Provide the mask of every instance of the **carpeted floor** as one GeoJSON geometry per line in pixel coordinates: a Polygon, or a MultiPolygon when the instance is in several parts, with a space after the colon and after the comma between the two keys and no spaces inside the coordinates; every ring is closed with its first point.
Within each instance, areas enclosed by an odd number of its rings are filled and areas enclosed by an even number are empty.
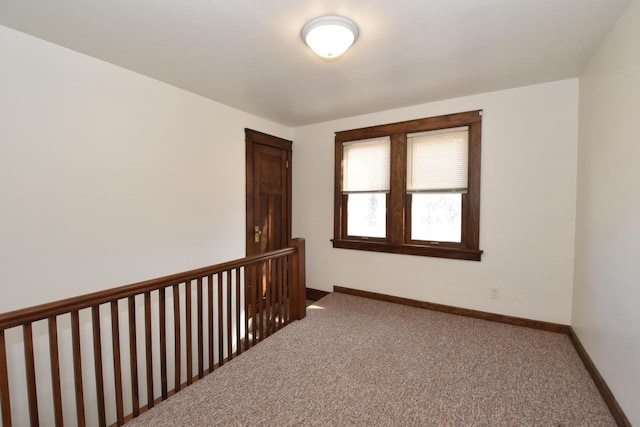
{"type": "Polygon", "coordinates": [[[611,426],[615,423],[567,336],[563,335],[452,315],[341,294],[333,293],[308,308],[306,319],[293,323],[223,367],[127,424],[131,426],[331,426],[360,425],[395,426],[611,426]]]}

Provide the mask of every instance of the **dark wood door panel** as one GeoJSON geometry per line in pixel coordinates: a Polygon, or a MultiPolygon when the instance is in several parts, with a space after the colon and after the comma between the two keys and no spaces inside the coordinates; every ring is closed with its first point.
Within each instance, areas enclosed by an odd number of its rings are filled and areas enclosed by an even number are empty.
{"type": "Polygon", "coordinates": [[[247,162],[247,203],[246,246],[247,256],[286,247],[291,237],[291,142],[247,129],[246,134],[247,162]]]}
{"type": "MultiPolygon", "coordinates": [[[[247,192],[246,223],[246,252],[248,256],[287,247],[291,238],[291,142],[261,133],[246,129],[246,188],[247,192]]],[[[268,301],[275,307],[280,307],[279,295],[272,293],[272,265],[262,264],[246,268],[245,279],[249,298],[247,306],[249,316],[253,319],[249,327],[254,340],[261,339],[264,332],[268,335],[275,315],[264,307],[269,307],[268,301]],[[254,319],[258,324],[253,324],[254,319]]]]}

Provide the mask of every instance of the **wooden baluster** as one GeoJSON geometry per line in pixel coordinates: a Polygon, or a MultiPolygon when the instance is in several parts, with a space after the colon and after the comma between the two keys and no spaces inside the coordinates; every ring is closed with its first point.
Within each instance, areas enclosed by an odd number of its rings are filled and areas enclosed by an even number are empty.
{"type": "Polygon", "coordinates": [[[289,256],[285,256],[282,260],[282,287],[283,309],[283,313],[282,324],[284,327],[287,323],[288,311],[288,303],[289,305],[287,294],[288,272],[289,264],[288,259],[289,261],[289,256]]]}
{"type": "Polygon", "coordinates": [[[265,277],[264,303],[264,308],[265,312],[263,317],[265,325],[264,332],[264,338],[268,337],[270,334],[270,312],[271,284],[271,272],[270,270],[271,264],[270,260],[265,260],[265,267],[264,271],[265,277]]]}
{"type": "Polygon", "coordinates": [[[285,296],[285,324],[288,324],[291,320],[291,298],[290,300],[291,292],[291,276],[292,278],[291,271],[292,271],[291,256],[287,254],[286,258],[285,273],[285,290],[284,288],[285,296]]]}
{"type": "Polygon", "coordinates": [[[54,409],[54,417],[55,425],[59,427],[63,425],[62,395],[61,391],[60,376],[59,351],[58,346],[57,321],[57,316],[53,316],[48,319],[49,335],[49,346],[51,370],[52,389],[54,409]]]}
{"type": "Polygon", "coordinates": [[[181,335],[180,312],[180,305],[179,286],[177,283],[173,288],[174,324],[174,349],[175,359],[174,374],[175,394],[181,390],[181,335]]]}
{"type": "Polygon", "coordinates": [[[254,278],[255,284],[252,291],[253,307],[252,317],[253,315],[253,338],[254,336],[253,345],[257,344],[259,337],[259,318],[258,316],[260,308],[260,303],[259,298],[261,291],[262,286],[260,277],[261,275],[260,271],[261,267],[258,263],[253,267],[255,268],[254,272],[255,274],[254,278]]]}
{"type": "Polygon", "coordinates": [[[218,355],[219,359],[218,363],[221,367],[224,363],[224,342],[223,319],[223,274],[222,272],[218,274],[218,339],[218,355]]]}
{"type": "Polygon", "coordinates": [[[130,366],[132,402],[132,410],[134,418],[140,415],[139,393],[137,347],[137,332],[135,296],[129,296],[128,301],[129,329],[129,342],[130,362],[130,366]]]}
{"type": "Polygon", "coordinates": [[[276,262],[277,291],[278,307],[278,320],[276,324],[278,330],[283,326],[284,326],[283,321],[283,308],[284,304],[283,289],[283,258],[279,258],[276,262]]]}
{"type": "Polygon", "coordinates": [[[273,315],[273,324],[272,333],[279,329],[277,324],[278,320],[279,303],[278,280],[279,280],[278,273],[278,258],[274,258],[276,259],[271,260],[272,264],[273,279],[272,286],[272,293],[273,315]]]}
{"type": "Polygon", "coordinates": [[[256,332],[259,332],[257,339],[261,341],[264,337],[264,289],[266,284],[265,279],[266,275],[265,271],[266,267],[264,262],[261,262],[259,268],[259,279],[258,279],[260,283],[257,295],[258,301],[258,315],[259,327],[256,328],[256,332]]]}
{"type": "Polygon", "coordinates": [[[271,300],[272,298],[272,333],[278,330],[278,315],[279,305],[278,282],[278,268],[277,270],[278,262],[278,258],[271,260],[272,266],[272,272],[273,276],[271,289],[272,295],[271,300]]]}
{"type": "Polygon", "coordinates": [[[264,316],[265,322],[265,338],[269,336],[271,328],[272,288],[272,281],[273,277],[272,272],[272,264],[271,260],[267,260],[265,264],[265,283],[266,287],[265,296],[265,312],[264,316]]]}
{"type": "Polygon", "coordinates": [[[276,259],[271,260],[272,282],[271,290],[272,294],[272,333],[278,330],[279,313],[279,304],[278,281],[278,258],[274,258],[276,259]]]}
{"type": "Polygon", "coordinates": [[[202,277],[198,277],[197,282],[197,323],[198,345],[198,377],[199,379],[203,378],[204,374],[204,346],[203,323],[203,282],[202,277]]]}
{"type": "Polygon", "coordinates": [[[123,390],[122,381],[122,372],[121,363],[120,344],[119,321],[119,316],[118,301],[111,301],[112,348],[113,350],[113,361],[115,386],[116,412],[117,425],[124,425],[124,420],[123,390]]]}
{"type": "Polygon", "coordinates": [[[192,328],[192,310],[191,279],[185,283],[185,287],[186,323],[186,349],[187,385],[192,384],[193,378],[193,367],[192,328]]]}
{"type": "Polygon", "coordinates": [[[253,346],[257,342],[259,330],[258,315],[260,308],[261,281],[259,273],[261,266],[256,265],[252,267],[254,275],[253,276],[254,284],[252,292],[252,309],[253,313],[252,340],[253,346]]]}
{"type": "Polygon", "coordinates": [[[287,298],[287,273],[288,265],[287,261],[288,259],[288,255],[281,258],[281,306],[281,326],[285,326],[287,323],[287,307],[288,303],[287,298]]]}
{"type": "Polygon", "coordinates": [[[294,255],[291,255],[290,259],[289,282],[288,296],[289,314],[289,323],[295,320],[294,313],[294,308],[293,289],[295,284],[294,271],[294,266],[295,262],[294,259],[294,255]]]}
{"type": "Polygon", "coordinates": [[[210,275],[208,278],[208,347],[209,369],[209,373],[214,371],[214,324],[213,300],[214,290],[213,286],[214,276],[210,275]]]}
{"type": "Polygon", "coordinates": [[[39,421],[37,395],[37,390],[35,372],[35,362],[33,344],[32,327],[32,323],[27,323],[23,325],[23,334],[24,346],[25,364],[27,385],[29,414],[31,426],[36,427],[39,425],[39,421]]]}
{"type": "Polygon", "coordinates": [[[97,404],[98,410],[98,420],[100,427],[106,426],[106,416],[105,401],[104,384],[103,371],[102,352],[101,335],[100,312],[100,306],[93,306],[92,309],[93,346],[94,350],[94,366],[96,381],[97,404]]]}
{"type": "Polygon", "coordinates": [[[261,299],[263,302],[263,310],[261,314],[261,318],[263,334],[261,335],[261,339],[265,338],[269,336],[269,310],[270,300],[269,302],[270,294],[270,261],[266,260],[263,264],[263,279],[264,283],[263,294],[261,299]]]}
{"type": "Polygon", "coordinates": [[[277,324],[278,320],[279,301],[278,288],[278,271],[277,267],[278,263],[278,258],[271,260],[272,281],[271,285],[272,317],[272,334],[279,329],[277,324]]]}
{"type": "Polygon", "coordinates": [[[167,360],[166,355],[167,355],[166,332],[166,303],[165,288],[159,288],[159,310],[160,344],[161,372],[161,378],[162,400],[168,399],[167,374],[167,360]]]}
{"type": "Polygon", "coordinates": [[[244,292],[243,291],[244,297],[244,321],[245,325],[244,334],[244,349],[248,350],[250,346],[249,333],[249,315],[250,297],[248,281],[247,277],[251,275],[246,273],[248,272],[247,267],[244,267],[244,284],[243,288],[244,292]]]}
{"type": "Polygon", "coordinates": [[[235,322],[236,326],[236,346],[238,355],[242,353],[241,330],[241,313],[240,309],[241,289],[240,285],[241,279],[240,268],[235,268],[235,281],[236,285],[235,290],[235,310],[236,318],[235,322]]]}
{"type": "Polygon", "coordinates": [[[281,267],[281,327],[285,327],[286,323],[287,302],[286,293],[287,268],[287,256],[281,258],[280,269],[281,267]]]}
{"type": "Polygon", "coordinates": [[[8,378],[8,373],[6,351],[6,347],[4,329],[0,330],[0,406],[2,414],[2,423],[3,427],[11,427],[12,425],[11,415],[10,392],[8,378]]]}
{"type": "Polygon", "coordinates": [[[78,426],[86,426],[84,404],[82,370],[81,351],[79,319],[79,314],[77,310],[71,312],[72,334],[73,361],[74,367],[75,396],[76,400],[76,414],[78,426]]]}
{"type": "Polygon", "coordinates": [[[154,405],[154,389],[153,366],[152,324],[151,299],[150,291],[144,292],[145,316],[145,345],[146,365],[147,387],[147,406],[150,410],[154,405]]]}
{"type": "Polygon", "coordinates": [[[294,305],[295,303],[293,297],[295,281],[294,270],[294,254],[290,258],[289,282],[288,296],[289,302],[289,322],[295,321],[294,312],[294,305]]]}
{"type": "Polygon", "coordinates": [[[228,360],[232,360],[233,356],[233,352],[232,315],[232,275],[231,270],[226,270],[227,286],[227,346],[227,350],[228,360]]]}

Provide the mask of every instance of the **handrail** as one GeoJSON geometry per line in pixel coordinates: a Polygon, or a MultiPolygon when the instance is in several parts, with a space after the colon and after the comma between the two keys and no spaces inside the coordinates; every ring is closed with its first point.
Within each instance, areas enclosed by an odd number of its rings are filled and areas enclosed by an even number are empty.
{"type": "MultiPolygon", "coordinates": [[[[205,267],[0,314],[0,398],[1,426],[12,426],[12,400],[17,397],[20,407],[25,408],[31,425],[38,425],[41,413],[38,402],[40,398],[52,402],[55,425],[62,425],[63,414],[75,410],[78,425],[86,425],[89,415],[84,409],[89,405],[97,409],[97,422],[100,426],[121,425],[242,353],[291,322],[305,317],[305,239],[291,239],[290,247],[205,267]],[[34,337],[36,322],[48,322],[48,338],[43,341],[34,337]],[[14,371],[16,350],[20,346],[24,352],[22,381],[18,380],[20,368],[14,371]],[[73,371],[74,384],[61,384],[60,373],[62,364],[73,371]],[[51,377],[50,390],[35,374],[42,369],[49,369],[51,377]],[[95,381],[96,394],[85,400],[84,381],[95,381]],[[115,408],[105,407],[107,393],[115,399],[115,408]],[[111,347],[112,360],[103,359],[103,349],[107,346],[111,347]],[[63,332],[71,335],[71,340],[57,338],[63,332]],[[129,403],[133,411],[125,416],[124,409],[129,403]],[[8,377],[12,372],[17,374],[12,385],[8,377]],[[93,349],[92,356],[86,357],[84,349],[93,349]],[[142,395],[142,383],[146,383],[146,396],[142,395]],[[49,364],[41,360],[49,353],[49,364]],[[159,372],[153,368],[159,364],[159,372]]],[[[25,413],[19,413],[17,417],[22,426],[25,413]]],[[[92,424],[96,414],[91,414],[92,424]]]]}
{"type": "Polygon", "coordinates": [[[191,280],[244,266],[253,265],[270,259],[296,253],[296,248],[284,248],[223,263],[200,268],[118,287],[77,296],[0,314],[0,330],[12,328],[29,322],[33,322],[66,313],[87,308],[117,299],[121,299],[191,280]]]}

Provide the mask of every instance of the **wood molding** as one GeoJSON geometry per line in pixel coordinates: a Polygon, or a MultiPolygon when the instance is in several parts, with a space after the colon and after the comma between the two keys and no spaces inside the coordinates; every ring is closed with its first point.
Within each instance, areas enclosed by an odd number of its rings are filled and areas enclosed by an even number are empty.
{"type": "Polygon", "coordinates": [[[281,138],[274,136],[261,132],[247,128],[245,128],[245,135],[246,139],[251,139],[251,140],[261,144],[266,145],[285,150],[292,150],[292,141],[281,138]]]}
{"type": "Polygon", "coordinates": [[[582,361],[590,375],[618,426],[623,427],[632,427],[624,412],[618,403],[603,377],[601,375],[595,365],[577,336],[573,328],[569,327],[568,335],[582,361]]]}
{"type": "Polygon", "coordinates": [[[568,334],[570,330],[570,326],[566,325],[517,317],[498,314],[451,306],[422,301],[400,297],[338,286],[334,286],[334,292],[336,292],[394,303],[437,311],[491,321],[553,332],[568,334]]]}
{"type": "Polygon", "coordinates": [[[482,250],[478,250],[461,248],[441,247],[421,245],[399,244],[393,244],[377,241],[373,238],[365,240],[332,239],[332,244],[334,248],[347,249],[353,249],[377,252],[381,252],[410,255],[414,255],[435,257],[453,259],[477,261],[481,261],[482,250]]]}
{"type": "Polygon", "coordinates": [[[600,393],[617,425],[621,427],[628,427],[632,426],[613,394],[575,333],[574,329],[568,325],[559,324],[491,313],[416,300],[338,286],[334,286],[334,292],[336,292],[420,308],[502,323],[559,333],[567,334],[569,338],[600,393]]]}
{"type": "Polygon", "coordinates": [[[330,294],[330,292],[315,289],[311,288],[306,288],[306,299],[312,301],[317,301],[325,296],[330,294]]]}
{"type": "Polygon", "coordinates": [[[419,132],[427,130],[438,129],[462,126],[472,123],[476,123],[481,122],[482,118],[481,114],[482,110],[469,111],[419,119],[355,129],[335,132],[336,140],[342,142],[380,137],[400,133],[410,133],[419,132]]]}
{"type": "Polygon", "coordinates": [[[335,132],[334,189],[334,228],[333,247],[338,248],[477,261],[481,260],[482,251],[479,244],[481,142],[482,110],[464,112],[344,131],[335,132]],[[407,174],[408,168],[407,137],[411,133],[458,127],[463,126],[468,127],[467,191],[461,194],[461,225],[459,242],[413,240],[411,230],[412,212],[410,205],[413,195],[407,192],[407,174]],[[348,207],[350,195],[342,190],[345,170],[343,159],[345,143],[381,137],[389,138],[390,185],[386,194],[386,226],[384,236],[380,237],[349,235],[348,224],[348,207]]]}

